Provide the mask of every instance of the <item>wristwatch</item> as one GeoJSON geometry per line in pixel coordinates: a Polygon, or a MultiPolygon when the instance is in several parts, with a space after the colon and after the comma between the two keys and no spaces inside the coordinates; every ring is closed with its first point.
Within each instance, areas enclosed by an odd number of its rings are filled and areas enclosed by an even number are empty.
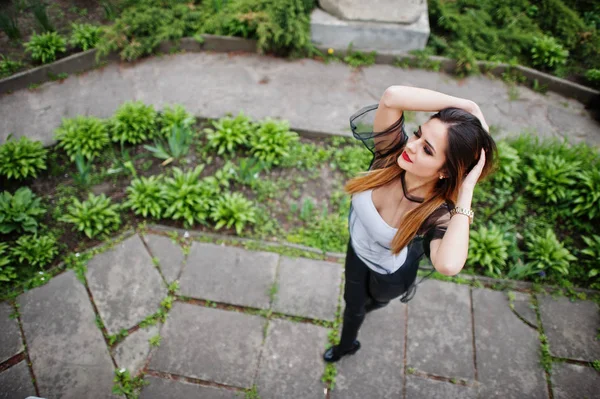
{"type": "Polygon", "coordinates": [[[455,207],[450,211],[450,215],[453,216],[456,214],[460,214],[465,215],[469,217],[470,225],[473,221],[474,216],[474,212],[470,209],[459,207],[455,207]]]}

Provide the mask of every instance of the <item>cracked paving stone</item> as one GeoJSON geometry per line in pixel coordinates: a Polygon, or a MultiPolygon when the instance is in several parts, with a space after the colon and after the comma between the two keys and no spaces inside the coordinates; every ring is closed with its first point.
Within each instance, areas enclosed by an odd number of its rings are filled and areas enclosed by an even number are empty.
{"type": "Polygon", "coordinates": [[[444,381],[440,381],[415,375],[406,375],[406,399],[442,398],[445,399],[477,399],[477,391],[474,387],[465,386],[444,381]]]}
{"type": "Polygon", "coordinates": [[[0,373],[0,399],[6,399],[25,398],[29,396],[35,396],[36,394],[32,379],[26,360],[24,360],[0,373]]]}
{"type": "Polygon", "coordinates": [[[558,362],[554,362],[552,366],[552,386],[554,395],[554,399],[596,399],[600,398],[600,373],[592,368],[573,364],[558,362]]]}
{"type": "Polygon", "coordinates": [[[148,234],[143,237],[154,257],[158,258],[161,271],[167,282],[170,283],[177,279],[182,268],[185,257],[182,248],[168,237],[160,235],[148,234]]]}
{"type": "Polygon", "coordinates": [[[228,389],[209,386],[203,386],[180,380],[172,380],[150,376],[146,376],[145,381],[149,382],[149,385],[144,386],[140,394],[140,399],[188,399],[192,398],[207,399],[231,399],[236,398],[240,399],[244,397],[244,394],[237,391],[233,391],[228,389]]]}
{"type": "Polygon", "coordinates": [[[5,361],[24,350],[20,329],[16,318],[11,318],[10,315],[14,313],[13,306],[5,302],[0,304],[0,363],[5,361]]]}

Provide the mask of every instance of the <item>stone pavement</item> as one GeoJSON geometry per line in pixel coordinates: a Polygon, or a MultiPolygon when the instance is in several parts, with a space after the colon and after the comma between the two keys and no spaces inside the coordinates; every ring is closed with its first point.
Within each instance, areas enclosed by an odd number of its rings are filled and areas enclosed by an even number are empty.
{"type": "MultiPolygon", "coordinates": [[[[252,54],[203,53],[179,54],[145,59],[132,64],[111,64],[101,69],[70,77],[62,82],[49,82],[34,90],[23,90],[0,96],[0,144],[11,132],[17,137],[25,135],[49,144],[54,142],[52,131],[61,124],[61,118],[80,115],[111,116],[121,103],[130,100],[141,100],[160,109],[169,104],[180,103],[195,115],[210,118],[222,117],[227,113],[237,114],[241,110],[255,118],[278,117],[289,120],[294,129],[349,135],[348,117],[362,106],[376,103],[387,86],[396,84],[422,87],[473,100],[478,103],[497,138],[532,130],[542,137],[565,137],[574,142],[583,141],[595,146],[600,146],[600,123],[592,119],[582,104],[553,93],[540,94],[524,87],[510,87],[500,80],[481,76],[458,79],[443,73],[414,69],[403,69],[387,65],[376,65],[357,70],[341,63],[326,64],[311,59],[291,60],[252,54]]],[[[424,122],[428,115],[421,113],[407,119],[409,125],[424,122]]]]}
{"type": "Polygon", "coordinates": [[[110,398],[115,370],[125,368],[134,375],[143,370],[147,384],[141,391],[140,398],[220,398],[251,397],[250,388],[261,398],[553,398],[599,398],[600,374],[586,363],[600,358],[600,343],[597,338],[600,317],[596,303],[517,292],[511,298],[504,292],[432,280],[425,280],[408,306],[395,300],[391,305],[368,315],[360,334],[363,349],[338,363],[335,389],[329,392],[321,379],[326,366],[321,359],[341,298],[343,267],[340,263],[303,259],[192,240],[187,252],[166,236],[157,232],[144,235],[133,234],[88,261],[84,285],[71,270],[54,277],[45,285],[19,295],[14,304],[0,303],[0,398],[21,399],[33,394],[46,398],[110,398]],[[165,322],[149,326],[139,323],[155,313],[168,293],[168,285],[177,280],[180,286],[165,322]],[[544,329],[554,361],[548,375],[540,364],[540,328],[544,329]],[[122,330],[130,332],[114,345],[101,331],[103,325],[108,336],[117,337],[122,330]]]}

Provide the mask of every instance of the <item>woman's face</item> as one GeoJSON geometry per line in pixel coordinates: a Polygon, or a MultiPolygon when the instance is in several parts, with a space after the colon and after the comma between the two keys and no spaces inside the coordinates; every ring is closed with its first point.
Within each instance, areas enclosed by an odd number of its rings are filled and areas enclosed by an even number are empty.
{"type": "Polygon", "coordinates": [[[442,168],[446,162],[446,150],[448,143],[448,135],[447,126],[437,118],[431,119],[421,126],[409,139],[404,150],[398,158],[397,162],[400,167],[410,173],[426,180],[437,178],[441,175],[446,176],[442,168]]]}

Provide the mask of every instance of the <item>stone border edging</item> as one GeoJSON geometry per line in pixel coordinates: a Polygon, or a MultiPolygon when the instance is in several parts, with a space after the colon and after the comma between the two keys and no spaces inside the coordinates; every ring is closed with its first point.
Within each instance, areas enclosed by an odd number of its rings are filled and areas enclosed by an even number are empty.
{"type": "MultiPolygon", "coordinates": [[[[119,62],[120,58],[117,52],[111,53],[101,61],[96,61],[96,48],[69,56],[56,62],[18,73],[0,80],[0,94],[8,93],[52,80],[61,73],[71,74],[84,72],[101,66],[107,62],[119,62]]],[[[569,98],[574,98],[589,107],[600,98],[600,91],[526,67],[520,65],[512,66],[508,64],[483,61],[478,61],[477,66],[498,77],[509,70],[517,70],[525,77],[528,84],[532,85],[535,80],[549,90],[569,98]]],[[[242,52],[257,53],[257,40],[234,37],[203,34],[204,42],[200,43],[194,39],[189,37],[183,38],[177,41],[165,41],[159,44],[156,52],[169,53],[175,50],[182,50],[192,52],[208,51],[223,52],[242,52]]],[[[393,65],[397,60],[416,61],[417,57],[408,53],[377,52],[375,64],[393,65]]],[[[451,74],[457,70],[457,60],[439,56],[431,56],[427,58],[433,62],[439,62],[442,70],[451,74]]],[[[347,54],[347,49],[333,49],[339,54],[343,56],[347,54]]],[[[316,46],[326,55],[328,48],[316,46]]]]}

